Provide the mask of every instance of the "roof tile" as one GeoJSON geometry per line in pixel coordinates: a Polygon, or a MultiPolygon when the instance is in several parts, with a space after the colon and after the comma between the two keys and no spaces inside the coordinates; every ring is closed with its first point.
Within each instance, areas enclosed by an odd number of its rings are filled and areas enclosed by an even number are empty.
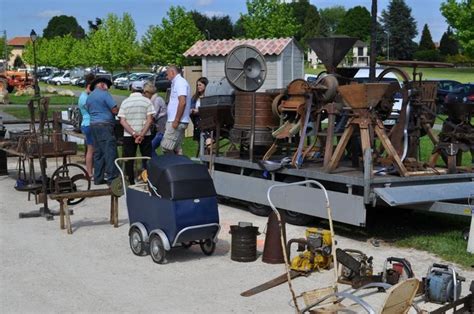
{"type": "Polygon", "coordinates": [[[219,40],[199,40],[184,53],[185,58],[186,57],[221,56],[225,56],[233,49],[237,46],[245,44],[253,46],[257,49],[264,55],[279,55],[293,39],[291,38],[274,38],[272,39],[241,39],[219,40]]]}

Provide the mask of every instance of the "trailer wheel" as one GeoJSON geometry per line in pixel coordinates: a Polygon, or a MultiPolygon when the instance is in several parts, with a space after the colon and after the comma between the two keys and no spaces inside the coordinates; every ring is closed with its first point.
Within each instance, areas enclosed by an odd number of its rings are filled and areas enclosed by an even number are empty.
{"type": "Polygon", "coordinates": [[[143,256],[146,250],[145,249],[145,244],[143,240],[142,234],[138,228],[134,226],[134,227],[130,228],[129,235],[129,241],[130,247],[133,253],[138,256],[143,256]]]}
{"type": "Polygon", "coordinates": [[[205,240],[200,242],[200,246],[203,253],[208,256],[212,255],[214,252],[216,247],[216,243],[211,239],[207,239],[205,240]]]}
{"type": "Polygon", "coordinates": [[[152,234],[150,238],[150,255],[152,259],[155,263],[162,264],[166,262],[166,251],[165,251],[163,243],[160,237],[156,234],[152,234]]]}
{"type": "Polygon", "coordinates": [[[284,210],[285,223],[286,222],[292,224],[292,225],[305,226],[312,222],[313,218],[312,216],[307,215],[295,212],[294,211],[284,210]]]}
{"type": "Polygon", "coordinates": [[[248,210],[253,214],[259,216],[266,217],[270,214],[271,210],[272,209],[268,206],[256,203],[249,203],[248,206],[248,210]]]}

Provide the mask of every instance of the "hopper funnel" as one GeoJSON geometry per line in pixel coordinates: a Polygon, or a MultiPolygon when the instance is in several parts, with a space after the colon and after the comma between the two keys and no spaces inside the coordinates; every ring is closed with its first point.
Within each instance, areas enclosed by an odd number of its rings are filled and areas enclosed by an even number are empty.
{"type": "Polygon", "coordinates": [[[356,109],[362,109],[376,106],[387,92],[390,86],[390,83],[365,83],[363,84],[353,84],[341,86],[338,87],[338,91],[344,100],[351,108],[356,109]]]}
{"type": "Polygon", "coordinates": [[[342,37],[324,37],[312,38],[308,40],[308,45],[313,49],[320,60],[322,61],[329,73],[335,73],[335,69],[337,66],[357,40],[358,38],[341,36],[342,37]]]}

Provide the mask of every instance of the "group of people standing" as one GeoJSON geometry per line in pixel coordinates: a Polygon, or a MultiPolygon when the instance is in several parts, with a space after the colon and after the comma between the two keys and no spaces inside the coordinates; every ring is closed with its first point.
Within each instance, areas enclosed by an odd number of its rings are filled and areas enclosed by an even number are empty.
{"type": "MultiPolygon", "coordinates": [[[[112,84],[111,80],[101,77],[95,78],[93,74],[86,75],[86,88],[79,98],[78,105],[83,117],[81,127],[87,147],[86,160],[86,169],[96,185],[105,183],[110,184],[119,174],[114,162],[118,156],[117,149],[117,142],[114,130],[117,116],[124,129],[122,157],[135,157],[138,147],[142,156],[157,156],[156,149],[161,145],[163,154],[182,154],[181,146],[188,126],[192,118],[195,125],[195,134],[199,121],[199,113],[200,99],[204,94],[205,87],[209,81],[205,78],[200,78],[196,83],[196,93],[192,97],[190,85],[181,75],[179,70],[176,66],[172,65],[167,67],[167,77],[171,82],[170,96],[168,104],[156,93],[156,89],[152,82],[145,83],[140,92],[137,85],[132,84],[132,93],[118,107],[108,90],[112,84]]],[[[130,184],[135,184],[134,165],[134,160],[125,162],[125,173],[130,184]]],[[[146,160],[141,165],[146,169],[146,160]]]]}

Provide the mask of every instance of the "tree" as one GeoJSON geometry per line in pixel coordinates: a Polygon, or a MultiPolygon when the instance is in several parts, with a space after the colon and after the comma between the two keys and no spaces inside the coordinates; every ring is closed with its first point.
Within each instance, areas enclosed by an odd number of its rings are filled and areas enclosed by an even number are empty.
{"type": "Polygon", "coordinates": [[[411,15],[411,9],[406,4],[404,0],[391,0],[388,6],[388,10],[382,10],[382,21],[385,32],[390,33],[389,47],[390,45],[390,57],[393,59],[407,60],[412,58],[413,53],[416,49],[416,45],[413,41],[413,39],[417,34],[416,22],[411,15]]]}
{"type": "Polygon", "coordinates": [[[0,40],[0,59],[4,59],[8,60],[11,54],[11,47],[8,46],[5,37],[1,37],[0,40]]]}
{"type": "Polygon", "coordinates": [[[142,39],[143,45],[143,49],[147,63],[174,64],[181,66],[187,64],[187,61],[182,54],[197,41],[205,38],[196,26],[190,13],[185,12],[184,8],[180,6],[171,6],[167,13],[167,17],[163,17],[161,25],[157,26],[151,26],[142,39]]]}
{"type": "Polygon", "coordinates": [[[433,42],[431,34],[427,24],[425,24],[423,28],[421,37],[418,50],[420,51],[425,50],[435,50],[436,48],[434,43],[433,42]]]}
{"type": "Polygon", "coordinates": [[[452,55],[452,56],[458,54],[459,50],[459,47],[458,42],[454,36],[454,35],[450,27],[448,27],[447,31],[443,34],[441,39],[440,42],[439,50],[441,55],[445,56],[452,55]]]}
{"type": "Polygon", "coordinates": [[[212,16],[210,19],[208,16],[204,15],[199,12],[194,10],[190,12],[191,15],[196,26],[201,32],[205,38],[210,39],[229,39],[233,37],[233,25],[231,20],[228,15],[222,16],[212,16]]]}
{"type": "Polygon", "coordinates": [[[470,0],[463,0],[459,1],[451,0],[441,3],[441,11],[448,23],[455,31],[455,35],[465,52],[465,53],[474,58],[474,1],[470,0]]]}
{"type": "Polygon", "coordinates": [[[358,38],[363,41],[367,42],[370,38],[371,22],[371,15],[369,11],[364,7],[360,6],[356,6],[356,7],[349,9],[345,14],[341,21],[337,26],[336,33],[341,35],[345,35],[358,38]]]}
{"type": "Polygon", "coordinates": [[[308,39],[315,37],[319,35],[319,28],[320,18],[318,9],[314,5],[310,4],[309,0],[301,0],[299,1],[295,1],[288,4],[293,11],[297,24],[301,26],[297,32],[294,36],[296,40],[300,42],[303,47],[306,48],[308,39]]]}
{"type": "Polygon", "coordinates": [[[120,68],[125,68],[128,72],[134,66],[140,62],[142,57],[139,45],[136,38],[135,24],[130,14],[124,13],[121,19],[116,14],[109,14],[100,26],[98,30],[91,34],[90,43],[91,57],[95,65],[100,65],[109,71],[113,73],[113,71],[120,68]]]}
{"type": "Polygon", "coordinates": [[[336,5],[336,6],[331,7],[320,10],[320,20],[321,18],[320,32],[326,36],[330,36],[335,34],[338,27],[346,13],[345,7],[336,5]]]}
{"type": "Polygon", "coordinates": [[[269,38],[292,37],[297,33],[300,26],[297,22],[293,14],[293,10],[284,3],[278,0],[246,0],[247,10],[247,14],[241,14],[244,31],[247,38],[269,38]]]}
{"type": "Polygon", "coordinates": [[[85,34],[84,30],[78,23],[75,17],[71,16],[61,15],[59,16],[55,16],[49,20],[47,27],[43,31],[43,37],[50,39],[58,36],[62,36],[70,34],[75,38],[84,38],[85,34]]]}
{"type": "Polygon", "coordinates": [[[244,29],[242,15],[236,22],[234,25],[233,30],[233,37],[236,38],[241,38],[245,37],[245,31],[244,29]]]}

